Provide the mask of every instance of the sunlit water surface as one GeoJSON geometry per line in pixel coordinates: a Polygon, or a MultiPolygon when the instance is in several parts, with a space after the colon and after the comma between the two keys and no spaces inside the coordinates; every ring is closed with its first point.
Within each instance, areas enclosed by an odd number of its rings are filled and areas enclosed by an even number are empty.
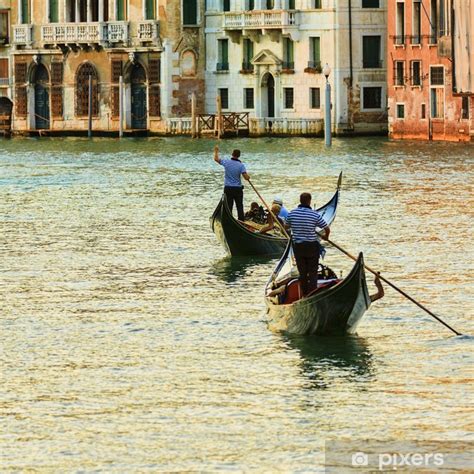
{"type": "MultiPolygon", "coordinates": [[[[472,392],[470,388],[473,340],[473,246],[472,223],[474,146],[425,143],[394,143],[381,139],[336,140],[330,151],[317,139],[270,139],[221,141],[223,154],[238,147],[257,188],[269,200],[279,194],[291,209],[302,191],[312,191],[316,205],[325,203],[334,192],[339,171],[344,173],[340,206],[332,231],[332,239],[354,254],[363,250],[368,264],[468,336],[457,337],[392,289],[365,314],[355,338],[304,338],[272,333],[266,328],[263,288],[276,260],[227,258],[209,228],[209,218],[221,194],[222,169],[212,161],[212,141],[179,139],[138,140],[74,139],[1,141],[0,155],[0,281],[1,323],[0,470],[200,471],[313,472],[324,468],[324,443],[328,440],[361,440],[362,451],[365,439],[472,441],[472,392]]],[[[353,262],[335,250],[329,251],[325,262],[346,275],[353,262]]],[[[257,198],[246,187],[246,204],[257,198]]]]}

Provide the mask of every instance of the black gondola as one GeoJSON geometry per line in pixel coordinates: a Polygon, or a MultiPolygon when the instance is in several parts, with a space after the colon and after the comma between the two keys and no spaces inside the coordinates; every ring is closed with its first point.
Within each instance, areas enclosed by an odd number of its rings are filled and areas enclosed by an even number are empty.
{"type": "Polygon", "coordinates": [[[298,274],[294,261],[291,245],[288,245],[287,249],[277,265],[266,287],[265,298],[270,329],[301,335],[342,335],[355,333],[358,324],[371,302],[367,287],[362,253],[360,253],[356,263],[347,277],[339,280],[334,273],[326,267],[322,267],[322,271],[318,275],[318,289],[304,298],[301,297],[298,274]]]}
{"type": "MultiPolygon", "coordinates": [[[[283,252],[288,242],[285,237],[277,235],[257,233],[253,228],[237,220],[231,213],[224,195],[222,195],[221,199],[210,219],[211,224],[211,228],[230,256],[280,256],[283,252]]],[[[337,190],[329,202],[317,209],[318,212],[330,226],[335,217],[339,198],[339,193],[342,176],[341,172],[338,181],[337,190]]]]}

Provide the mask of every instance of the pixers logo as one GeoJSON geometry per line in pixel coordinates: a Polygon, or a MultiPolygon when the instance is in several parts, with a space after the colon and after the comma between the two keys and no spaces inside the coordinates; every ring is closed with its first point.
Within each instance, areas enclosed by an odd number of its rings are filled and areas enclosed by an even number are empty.
{"type": "Polygon", "coordinates": [[[439,467],[444,465],[444,455],[441,453],[404,453],[406,454],[398,453],[386,453],[378,455],[378,466],[379,470],[384,470],[391,469],[395,470],[401,467],[439,467]]]}

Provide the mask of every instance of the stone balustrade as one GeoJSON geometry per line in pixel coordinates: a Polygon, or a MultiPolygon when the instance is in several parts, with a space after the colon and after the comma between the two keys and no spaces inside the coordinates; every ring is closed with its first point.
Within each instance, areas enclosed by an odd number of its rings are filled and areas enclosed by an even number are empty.
{"type": "Polygon", "coordinates": [[[223,27],[226,29],[249,29],[282,28],[292,26],[297,26],[297,12],[281,10],[280,11],[269,10],[265,11],[257,11],[235,12],[225,13],[223,23],[223,27]]]}
{"type": "Polygon", "coordinates": [[[183,117],[179,118],[171,118],[167,119],[166,124],[166,133],[174,135],[190,135],[192,132],[192,121],[191,117],[183,117]]]}
{"type": "Polygon", "coordinates": [[[30,24],[22,24],[20,25],[15,25],[13,28],[13,40],[14,44],[19,45],[27,45],[32,43],[32,32],[33,26],[30,24]]]}
{"type": "Polygon", "coordinates": [[[306,135],[318,135],[323,133],[324,120],[320,119],[290,118],[250,118],[250,135],[295,135],[299,136],[306,135]]]}
{"type": "Polygon", "coordinates": [[[145,20],[147,21],[142,21],[138,23],[137,35],[139,42],[155,42],[159,41],[159,22],[155,20],[145,20]]]}
{"type": "Polygon", "coordinates": [[[107,38],[110,43],[124,43],[128,42],[129,38],[129,23],[124,21],[112,21],[107,23],[107,38]]]}
{"type": "Polygon", "coordinates": [[[108,34],[107,24],[95,22],[93,23],[58,23],[41,26],[41,39],[44,44],[56,44],[79,43],[85,43],[89,44],[107,42],[108,34]]]}

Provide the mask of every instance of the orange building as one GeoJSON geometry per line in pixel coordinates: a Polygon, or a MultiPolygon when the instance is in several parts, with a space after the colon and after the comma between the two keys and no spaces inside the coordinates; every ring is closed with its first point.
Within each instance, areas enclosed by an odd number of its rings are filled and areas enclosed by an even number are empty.
{"type": "Polygon", "coordinates": [[[387,76],[388,80],[389,136],[394,139],[415,139],[461,141],[474,140],[474,92],[472,60],[474,53],[474,0],[388,0],[387,76]]]}

